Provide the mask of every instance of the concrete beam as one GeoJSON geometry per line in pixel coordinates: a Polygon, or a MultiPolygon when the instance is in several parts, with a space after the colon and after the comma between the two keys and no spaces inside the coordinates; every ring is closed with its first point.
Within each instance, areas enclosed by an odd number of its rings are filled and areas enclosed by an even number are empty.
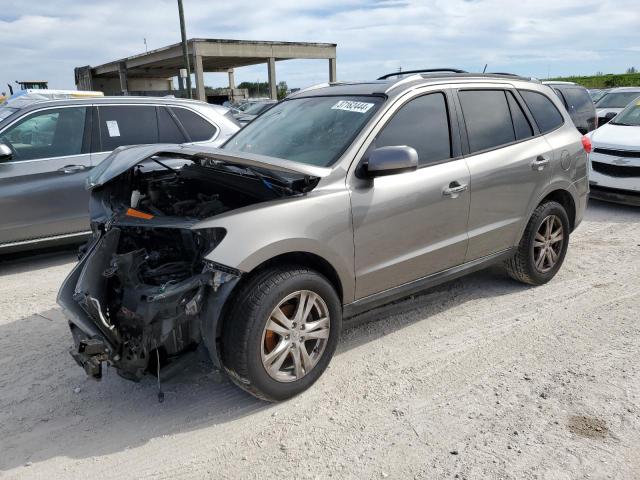
{"type": "Polygon", "coordinates": [[[286,59],[302,58],[307,59],[327,59],[336,57],[336,48],[334,45],[310,44],[255,42],[221,42],[202,40],[194,40],[197,46],[198,53],[206,57],[238,57],[242,58],[251,57],[286,59]]]}
{"type": "Polygon", "coordinates": [[[205,88],[204,81],[204,72],[203,68],[202,57],[200,54],[196,54],[195,57],[194,68],[196,84],[196,99],[206,102],[205,88]]]}
{"type": "Polygon", "coordinates": [[[268,67],[268,78],[269,86],[270,98],[277,101],[277,84],[275,66],[275,58],[269,58],[267,63],[268,67]]]}
{"type": "Polygon", "coordinates": [[[336,60],[335,58],[331,58],[330,60],[329,58],[329,82],[336,82],[336,60]]]}

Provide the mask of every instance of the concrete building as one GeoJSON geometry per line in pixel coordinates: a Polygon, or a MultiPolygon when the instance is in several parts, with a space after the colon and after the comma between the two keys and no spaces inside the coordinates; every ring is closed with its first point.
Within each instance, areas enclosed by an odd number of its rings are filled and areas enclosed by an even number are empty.
{"type": "MultiPolygon", "coordinates": [[[[270,98],[277,100],[276,62],[291,59],[328,59],[328,78],[330,82],[336,81],[336,44],[324,43],[253,41],[211,39],[191,39],[187,41],[192,71],[195,75],[195,98],[207,101],[207,94],[204,83],[204,72],[227,72],[229,80],[229,96],[232,101],[236,95],[241,96],[243,92],[237,90],[234,77],[234,68],[264,63],[267,68],[270,98]]],[[[178,75],[180,92],[186,91],[178,72],[184,67],[181,43],[177,43],[172,45],[94,67],[88,66],[75,68],[76,87],[81,90],[101,90],[107,95],[149,94],[173,90],[171,78],[178,75]]]]}

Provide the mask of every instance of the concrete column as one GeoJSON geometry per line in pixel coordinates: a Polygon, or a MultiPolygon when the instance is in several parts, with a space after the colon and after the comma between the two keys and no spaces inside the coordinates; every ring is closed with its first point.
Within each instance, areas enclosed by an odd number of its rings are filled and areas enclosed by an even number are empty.
{"type": "MultiPolygon", "coordinates": [[[[180,93],[184,92],[184,82],[182,77],[178,73],[178,89],[180,93]]],[[[186,97],[188,98],[188,94],[186,97]]]]}
{"type": "Polygon", "coordinates": [[[228,72],[229,85],[229,89],[233,89],[232,90],[236,88],[235,82],[234,69],[229,69],[228,72]]]}
{"type": "Polygon", "coordinates": [[[268,78],[269,86],[270,98],[277,101],[277,85],[275,67],[275,58],[272,57],[268,59],[268,78]]]}
{"type": "Polygon", "coordinates": [[[336,58],[330,58],[329,61],[329,82],[336,82],[336,58]]]}
{"type": "Polygon", "coordinates": [[[122,95],[128,95],[127,78],[127,69],[126,64],[125,62],[121,62],[120,64],[119,62],[119,67],[118,71],[119,75],[120,87],[122,95]]]}
{"type": "Polygon", "coordinates": [[[205,92],[203,64],[202,60],[202,56],[195,54],[195,69],[196,91],[196,99],[201,100],[206,102],[206,97],[205,92]]]}

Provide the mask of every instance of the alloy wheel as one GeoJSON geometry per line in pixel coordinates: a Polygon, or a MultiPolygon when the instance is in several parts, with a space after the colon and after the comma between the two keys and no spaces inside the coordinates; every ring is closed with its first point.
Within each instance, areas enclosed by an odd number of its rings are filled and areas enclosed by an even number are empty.
{"type": "Polygon", "coordinates": [[[263,330],[261,346],[261,355],[263,366],[270,377],[281,382],[292,382],[300,379],[309,373],[321,359],[329,338],[330,328],[330,317],[326,302],[317,294],[308,290],[301,290],[293,293],[284,298],[272,311],[263,330]]]}
{"type": "Polygon", "coordinates": [[[536,269],[541,273],[545,273],[553,269],[560,257],[562,251],[564,240],[564,231],[562,223],[559,217],[555,215],[548,215],[542,222],[535,236],[533,244],[534,258],[534,264],[536,269]]]}

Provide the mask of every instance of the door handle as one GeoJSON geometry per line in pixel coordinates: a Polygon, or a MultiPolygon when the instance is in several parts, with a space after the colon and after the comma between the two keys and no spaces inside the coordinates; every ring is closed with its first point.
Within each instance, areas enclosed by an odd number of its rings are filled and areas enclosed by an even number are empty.
{"type": "Polygon", "coordinates": [[[59,172],[66,174],[71,174],[83,171],[87,169],[87,167],[83,165],[68,165],[58,169],[58,173],[59,172]]]}
{"type": "Polygon", "coordinates": [[[448,186],[444,188],[443,193],[444,196],[448,196],[452,198],[456,198],[461,193],[467,190],[468,186],[467,184],[461,184],[457,181],[453,181],[448,186]]]}
{"type": "Polygon", "coordinates": [[[533,170],[541,171],[551,162],[548,158],[541,155],[540,154],[531,164],[531,166],[533,170]]]}

